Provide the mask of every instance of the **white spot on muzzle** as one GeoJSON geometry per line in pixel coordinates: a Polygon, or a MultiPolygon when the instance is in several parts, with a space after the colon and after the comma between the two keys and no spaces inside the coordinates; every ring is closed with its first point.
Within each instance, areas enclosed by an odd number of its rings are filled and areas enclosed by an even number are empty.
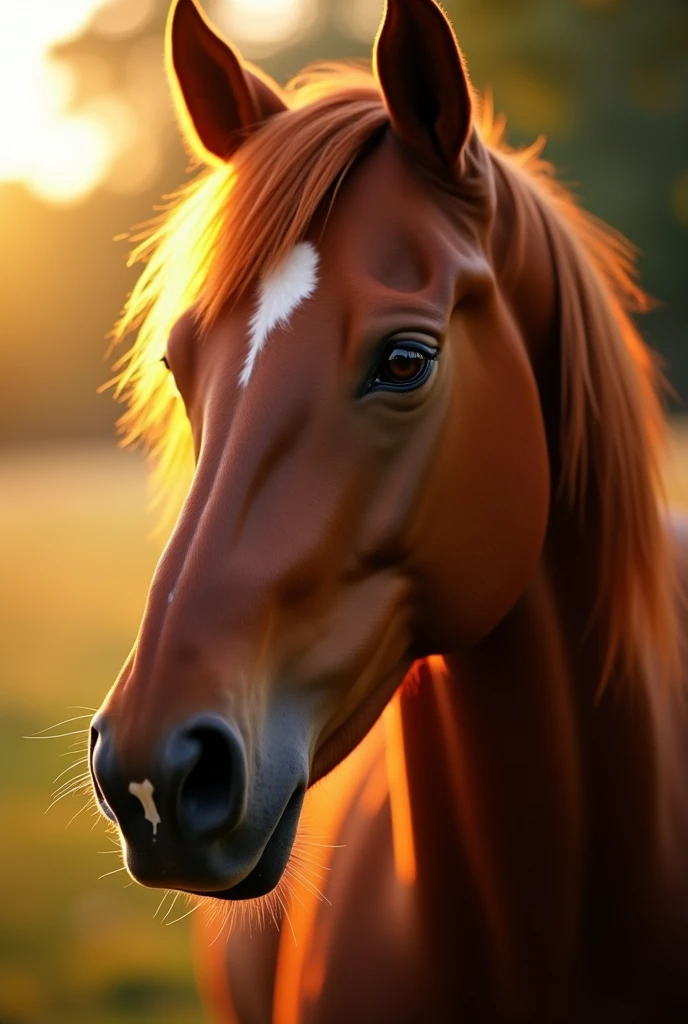
{"type": "Polygon", "coordinates": [[[157,832],[157,827],[161,820],[153,796],[154,788],[150,780],[146,779],[142,783],[131,782],[128,788],[130,793],[141,801],[144,812],[144,817],[153,825],[153,835],[155,836],[157,832]]]}
{"type": "Polygon", "coordinates": [[[286,326],[291,315],[299,305],[313,293],[316,287],[319,258],[314,246],[306,241],[297,244],[279,265],[260,282],[258,303],[249,323],[249,350],[240,375],[240,384],[244,388],[250,379],[258,354],[264,346],[271,331],[278,326],[286,326]]]}

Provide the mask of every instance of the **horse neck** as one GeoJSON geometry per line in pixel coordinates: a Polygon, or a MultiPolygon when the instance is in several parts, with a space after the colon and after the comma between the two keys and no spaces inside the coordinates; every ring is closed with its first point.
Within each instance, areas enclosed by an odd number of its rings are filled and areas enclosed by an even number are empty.
{"type": "MultiPolygon", "coordinates": [[[[494,631],[472,650],[430,659],[417,665],[418,682],[401,693],[400,711],[416,871],[415,891],[421,921],[436,960],[451,950],[451,978],[463,972],[467,983],[484,977],[487,990],[532,1017],[565,993],[582,948],[602,942],[610,976],[628,969],[627,953],[656,906],[661,873],[658,849],[656,757],[646,679],[610,678],[601,698],[598,689],[605,669],[606,634],[603,619],[591,627],[591,613],[598,595],[600,548],[594,496],[591,492],[583,518],[563,497],[553,499],[547,540],[537,572],[521,599],[494,631]]],[[[543,323],[536,369],[542,394],[556,396],[544,413],[547,431],[558,432],[558,342],[552,298],[550,323],[543,323]]]]}
{"type": "Polygon", "coordinates": [[[605,955],[611,978],[615,962],[621,976],[627,968],[627,945],[637,938],[657,901],[658,865],[654,757],[650,718],[641,696],[626,702],[609,689],[597,706],[587,671],[593,663],[594,638],[583,657],[572,655],[569,631],[558,606],[556,573],[543,561],[529,589],[495,631],[472,650],[418,664],[416,686],[407,686],[399,700],[416,873],[415,889],[422,930],[436,959],[451,951],[450,977],[483,978],[483,989],[519,1007],[524,1019],[536,1019],[558,994],[564,1000],[582,949],[594,942],[609,942],[605,955]]]}

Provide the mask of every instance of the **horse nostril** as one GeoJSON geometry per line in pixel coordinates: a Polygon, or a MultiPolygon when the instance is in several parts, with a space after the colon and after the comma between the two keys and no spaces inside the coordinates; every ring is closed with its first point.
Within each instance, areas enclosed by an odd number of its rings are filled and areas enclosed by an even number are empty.
{"type": "Polygon", "coordinates": [[[177,794],[177,811],[179,824],[182,830],[195,836],[217,834],[228,831],[236,827],[244,813],[246,801],[246,766],[243,746],[239,738],[225,721],[219,718],[204,716],[203,720],[199,720],[176,731],[170,739],[166,748],[167,767],[179,778],[177,794]]]}

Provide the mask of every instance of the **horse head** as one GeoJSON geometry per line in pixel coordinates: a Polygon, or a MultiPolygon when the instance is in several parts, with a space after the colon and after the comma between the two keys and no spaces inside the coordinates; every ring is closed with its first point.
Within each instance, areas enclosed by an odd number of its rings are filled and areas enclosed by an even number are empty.
{"type": "MultiPolygon", "coordinates": [[[[474,126],[472,89],[451,27],[433,0],[389,0],[375,49],[375,78],[319,79],[298,93],[285,93],[220,39],[191,0],[177,0],[168,23],[168,63],[187,141],[222,187],[204,238],[212,237],[198,287],[145,371],[176,396],[196,452],[193,482],[155,573],[135,648],[92,725],[91,766],[100,807],[120,826],[129,871],[144,883],[232,899],[259,896],[275,886],[288,861],[306,788],[338,764],[365,737],[417,658],[467,648],[495,628],[525,589],[541,556],[551,495],[547,438],[533,362],[537,344],[552,315],[552,289],[519,316],[502,280],[511,241],[496,218],[496,173],[474,126]]],[[[192,263],[197,256],[177,239],[174,259],[192,263]]]]}

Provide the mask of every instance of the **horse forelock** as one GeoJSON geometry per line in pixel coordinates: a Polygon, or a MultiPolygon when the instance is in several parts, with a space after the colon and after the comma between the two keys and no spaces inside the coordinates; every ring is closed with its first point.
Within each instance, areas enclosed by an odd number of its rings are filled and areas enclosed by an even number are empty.
{"type": "MultiPolygon", "coordinates": [[[[244,385],[269,331],[312,291],[318,258],[285,289],[261,290],[261,282],[277,282],[295,250],[301,257],[309,251],[300,247],[318,211],[333,202],[340,184],[361,155],[385,130],[389,120],[374,77],[350,66],[336,64],[300,77],[288,89],[290,114],[269,120],[239,148],[231,165],[205,171],[183,189],[163,215],[136,237],[132,260],[146,263],[114,334],[116,341],[136,331],[134,344],[118,365],[117,389],[129,403],[120,422],[126,444],[143,439],[154,456],[161,493],[169,498],[172,512],[186,488],[192,465],[192,442],[183,404],[159,361],[174,322],[192,308],[201,330],[212,324],[222,308],[256,288],[257,298],[246,361],[236,374],[244,385]]],[[[540,158],[540,144],[518,153],[502,143],[503,120],[494,120],[489,100],[483,103],[470,144],[471,192],[490,174],[490,158],[501,162],[524,206],[535,202],[547,227],[559,296],[562,369],[561,491],[571,504],[584,503],[592,490],[600,496],[599,536],[602,555],[600,609],[608,623],[607,671],[621,658],[627,668],[650,643],[669,672],[677,660],[677,639],[670,560],[659,500],[658,446],[663,432],[656,369],[626,310],[645,306],[645,297],[635,282],[633,251],[623,238],[578,208],[571,195],[553,179],[551,166],[540,158]]]]}

